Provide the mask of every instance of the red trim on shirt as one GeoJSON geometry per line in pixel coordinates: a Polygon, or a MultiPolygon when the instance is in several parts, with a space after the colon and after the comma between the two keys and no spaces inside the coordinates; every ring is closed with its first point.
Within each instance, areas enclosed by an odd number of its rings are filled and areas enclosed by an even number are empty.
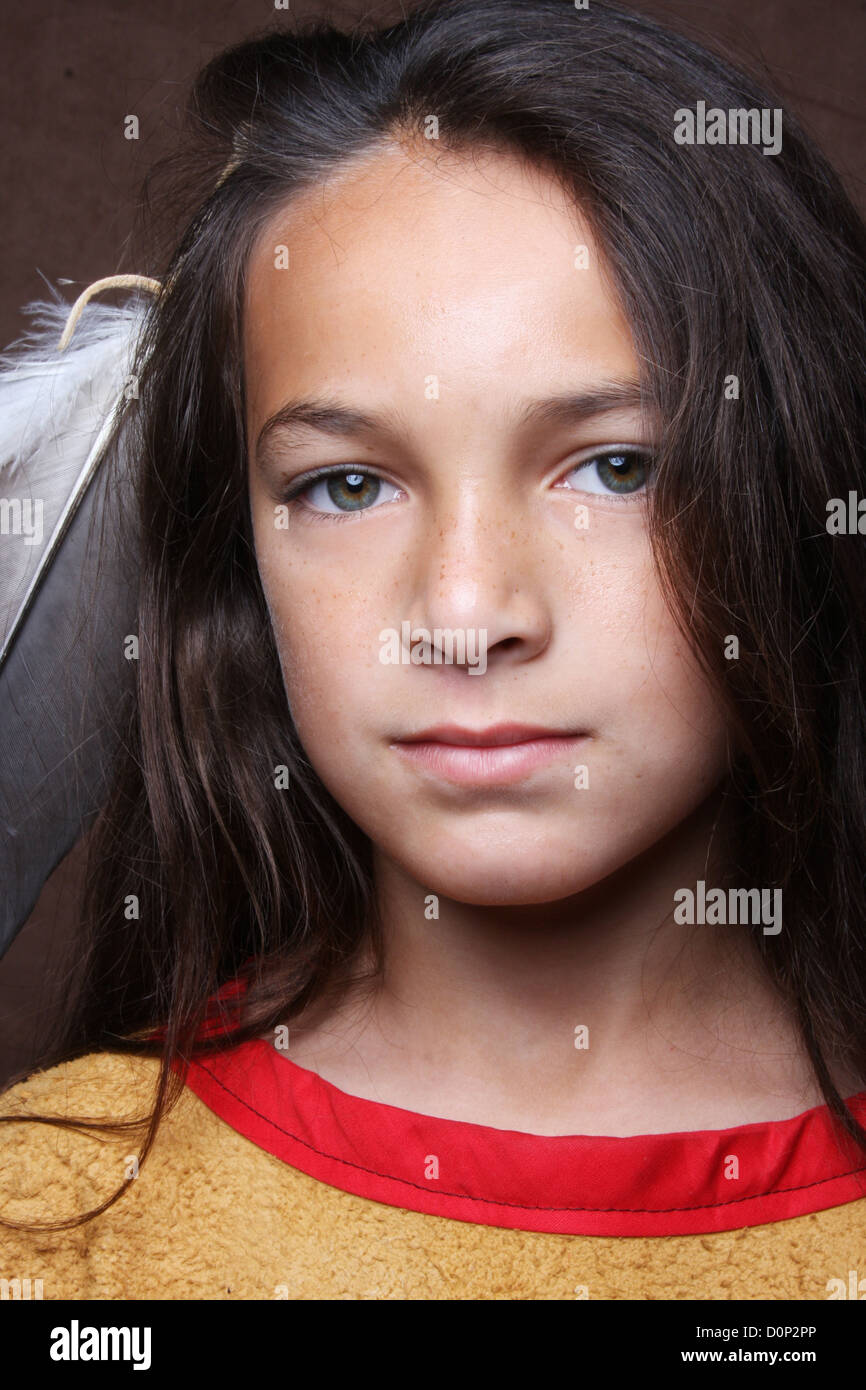
{"type": "MultiPolygon", "coordinates": [[[[629,1136],[542,1136],[425,1115],[348,1094],[280,1053],[268,1042],[257,1039],[191,1062],[185,1083],[214,1113],[257,1146],[312,1177],[335,1188],[391,1206],[484,1225],[562,1234],[610,1236],[669,1236],[731,1230],[797,1217],[866,1197],[866,1160],[840,1132],[825,1104],[786,1120],[753,1123],[726,1129],[629,1136]],[[739,1176],[726,1178],[734,1158],[739,1176]]],[[[847,1102],[861,1124],[866,1122],[866,1090],[847,1102]]]]}

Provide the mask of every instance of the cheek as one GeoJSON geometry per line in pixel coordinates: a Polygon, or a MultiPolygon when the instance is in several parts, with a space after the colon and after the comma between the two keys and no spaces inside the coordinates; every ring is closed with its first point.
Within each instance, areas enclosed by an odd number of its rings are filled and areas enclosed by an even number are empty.
{"type": "Polygon", "coordinates": [[[688,640],[664,602],[657,579],[653,575],[646,604],[646,645],[647,687],[653,691],[652,706],[653,718],[677,741],[694,741],[699,758],[705,745],[711,750],[725,745],[727,714],[721,693],[706,675],[688,640]]]}
{"type": "Polygon", "coordinates": [[[697,659],[656,590],[648,602],[642,658],[632,669],[629,692],[623,691],[617,716],[621,762],[634,776],[624,779],[621,791],[627,797],[630,784],[638,795],[650,798],[660,822],[670,827],[714,789],[726,771],[728,754],[727,713],[720,694],[702,672],[697,659]]]}
{"type": "Polygon", "coordinates": [[[636,542],[628,549],[599,560],[592,571],[592,603],[583,595],[585,625],[577,622],[587,659],[573,662],[575,685],[585,682],[588,705],[602,734],[594,751],[601,762],[600,777],[627,816],[640,815],[634,796],[651,794],[660,813],[665,805],[702,798],[725,774],[728,752],[728,714],[721,693],[704,674],[697,657],[664,600],[647,539],[636,542]]]}
{"type": "Polygon", "coordinates": [[[716,722],[722,718],[722,702],[702,673],[699,661],[666,604],[647,537],[634,538],[630,548],[594,567],[591,602],[584,597],[590,628],[590,650],[612,692],[618,692],[615,701],[631,719],[661,718],[666,725],[716,722]]]}
{"type": "Polygon", "coordinates": [[[351,734],[376,691],[376,683],[382,679],[376,636],[381,627],[376,597],[364,586],[349,591],[341,580],[331,579],[318,567],[286,563],[285,550],[278,546],[270,558],[259,555],[259,567],[281,666],[287,698],[298,735],[312,757],[328,759],[338,738],[346,740],[339,756],[351,760],[354,745],[351,734]]]}

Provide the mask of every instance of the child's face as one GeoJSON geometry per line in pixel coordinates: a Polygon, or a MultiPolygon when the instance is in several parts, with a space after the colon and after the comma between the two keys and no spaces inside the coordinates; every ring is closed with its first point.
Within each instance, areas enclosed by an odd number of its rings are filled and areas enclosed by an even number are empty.
{"type": "Polygon", "coordinates": [[[502,156],[434,162],[395,150],[363,162],[274,217],[251,257],[246,287],[245,352],[250,491],[257,554],[295,725],[311,762],[330,792],[379,849],[428,891],[476,904],[549,902],[588,887],[651,846],[701,804],[724,774],[726,738],[721,710],[662,601],[648,544],[638,451],[654,445],[651,428],[629,402],[595,415],[519,418],[531,402],[637,380],[638,367],[628,326],[606,284],[592,236],[556,184],[502,156]],[[491,754],[421,745],[412,753],[400,742],[434,726],[457,725],[474,732],[512,723],[546,727],[557,741],[491,754]],[[270,433],[266,449],[256,444],[264,422],[289,401],[314,397],[360,413],[390,416],[389,428],[348,423],[342,435],[297,424],[270,433]],[[277,510],[292,481],[329,465],[344,477],[311,484],[280,526],[277,510]],[[435,665],[437,627],[466,635],[467,653],[435,665]],[[434,646],[419,665],[418,627],[430,630],[434,646]],[[390,628],[398,635],[390,652],[380,635],[390,628]],[[606,448],[608,461],[577,470],[606,448]]]}

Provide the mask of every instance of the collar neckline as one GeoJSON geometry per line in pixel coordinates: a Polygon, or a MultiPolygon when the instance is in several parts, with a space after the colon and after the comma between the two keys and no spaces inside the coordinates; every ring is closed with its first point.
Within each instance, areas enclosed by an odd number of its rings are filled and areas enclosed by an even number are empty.
{"type": "MultiPolygon", "coordinates": [[[[192,1059],[185,1084],[217,1115],[258,1147],[329,1186],[391,1206],[479,1224],[550,1233],[611,1236],[658,1236],[710,1233],[788,1219],[866,1197],[866,1158],[822,1104],[789,1119],[750,1123],[721,1130],[701,1130],[631,1136],[544,1136],[426,1115],[349,1094],[280,1053],[266,1040],[255,1039],[192,1059]]],[[[847,1102],[861,1124],[866,1124],[865,1090],[847,1102]]]]}

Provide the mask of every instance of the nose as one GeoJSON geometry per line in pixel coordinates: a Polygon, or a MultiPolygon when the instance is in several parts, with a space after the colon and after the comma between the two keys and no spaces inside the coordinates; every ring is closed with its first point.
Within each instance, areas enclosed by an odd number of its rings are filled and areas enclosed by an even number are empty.
{"type": "MultiPolygon", "coordinates": [[[[505,501],[481,480],[463,480],[457,498],[428,512],[425,536],[419,539],[411,572],[407,618],[413,631],[423,629],[430,633],[436,660],[437,632],[462,631],[467,635],[465,649],[472,650],[471,640],[487,649],[487,666],[519,663],[538,656],[551,639],[551,614],[541,577],[543,572],[538,533],[538,517],[522,511],[512,498],[505,501]]],[[[466,664],[452,656],[453,664],[466,664]]],[[[451,652],[463,650],[456,643],[451,652]]]]}

